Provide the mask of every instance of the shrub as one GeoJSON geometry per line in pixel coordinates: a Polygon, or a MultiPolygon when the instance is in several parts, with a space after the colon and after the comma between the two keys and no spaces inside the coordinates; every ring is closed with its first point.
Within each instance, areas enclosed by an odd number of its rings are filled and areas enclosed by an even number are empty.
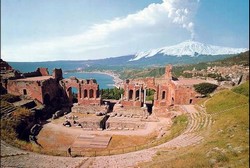
{"type": "Polygon", "coordinates": [[[201,83],[199,84],[194,85],[195,91],[203,95],[206,95],[211,93],[219,86],[214,84],[208,83],[201,83]]]}

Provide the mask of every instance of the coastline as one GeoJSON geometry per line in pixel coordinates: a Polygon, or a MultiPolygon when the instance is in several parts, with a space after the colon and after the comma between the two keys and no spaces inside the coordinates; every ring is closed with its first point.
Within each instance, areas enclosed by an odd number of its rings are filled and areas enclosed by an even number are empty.
{"type": "MultiPolygon", "coordinates": [[[[102,74],[107,75],[112,77],[114,82],[114,87],[118,88],[122,88],[123,84],[123,80],[121,79],[120,79],[119,75],[115,73],[112,71],[90,71],[92,72],[86,71],[77,71],[74,73],[91,73],[102,74]]],[[[70,72],[63,72],[66,73],[72,73],[70,72]]]]}

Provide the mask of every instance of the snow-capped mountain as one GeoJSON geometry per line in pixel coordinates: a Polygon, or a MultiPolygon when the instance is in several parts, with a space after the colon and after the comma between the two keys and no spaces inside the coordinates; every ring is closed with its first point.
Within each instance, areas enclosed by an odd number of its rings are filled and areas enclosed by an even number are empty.
{"type": "Polygon", "coordinates": [[[158,54],[172,56],[178,56],[176,57],[185,56],[189,56],[193,57],[199,55],[225,55],[236,54],[250,50],[246,48],[233,48],[217,46],[209,45],[194,41],[190,40],[186,41],[185,41],[176,45],[164,47],[143,52],[139,52],[135,55],[136,56],[128,61],[136,61],[142,59],[140,58],[145,58],[152,57],[158,54]]]}

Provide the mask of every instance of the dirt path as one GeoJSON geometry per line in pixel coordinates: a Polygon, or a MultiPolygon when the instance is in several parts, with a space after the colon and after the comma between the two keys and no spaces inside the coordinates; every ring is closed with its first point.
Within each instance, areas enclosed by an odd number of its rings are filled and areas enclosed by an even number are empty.
{"type": "MultiPolygon", "coordinates": [[[[29,153],[24,155],[20,155],[8,156],[2,157],[2,149],[1,152],[1,167],[31,167],[35,165],[39,168],[40,167],[59,167],[63,168],[70,167],[79,167],[83,168],[90,167],[107,168],[134,167],[140,162],[151,161],[156,152],[162,149],[166,149],[173,150],[177,148],[184,147],[197,144],[201,142],[203,138],[199,133],[201,129],[206,129],[211,126],[212,120],[211,118],[212,117],[201,111],[197,111],[191,104],[187,106],[181,106],[188,113],[189,119],[189,123],[187,129],[179,136],[165,143],[158,146],[152,148],[134,152],[119,155],[109,156],[102,156],[90,158],[86,157],[73,158],[67,157],[60,157],[48,156],[27,152],[29,153]],[[37,165],[35,164],[37,161],[37,165]]],[[[11,148],[9,145],[5,146],[1,143],[1,147],[4,147],[3,152],[7,147],[11,148]]],[[[57,129],[58,128],[53,126],[49,128],[57,129]]]]}

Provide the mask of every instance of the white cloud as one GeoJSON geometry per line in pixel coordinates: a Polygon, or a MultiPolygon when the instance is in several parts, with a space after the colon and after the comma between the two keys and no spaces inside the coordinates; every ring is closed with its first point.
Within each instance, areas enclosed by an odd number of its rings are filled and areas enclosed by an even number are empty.
{"type": "Polygon", "coordinates": [[[136,52],[135,50],[139,49],[140,50],[149,47],[154,47],[154,45],[160,45],[159,41],[163,41],[167,39],[160,39],[163,38],[169,38],[169,40],[177,39],[182,37],[175,37],[182,35],[195,37],[193,18],[196,12],[198,5],[198,0],[163,0],[162,4],[152,4],[140,11],[134,14],[131,14],[124,18],[118,18],[98,24],[93,25],[87,30],[82,33],[73,36],[61,37],[51,40],[46,40],[38,42],[33,42],[28,44],[24,44],[20,46],[3,46],[4,53],[3,57],[7,60],[24,61],[38,61],[64,59],[94,59],[93,55],[95,58],[106,57],[116,54],[122,55],[123,54],[136,52]]]}

